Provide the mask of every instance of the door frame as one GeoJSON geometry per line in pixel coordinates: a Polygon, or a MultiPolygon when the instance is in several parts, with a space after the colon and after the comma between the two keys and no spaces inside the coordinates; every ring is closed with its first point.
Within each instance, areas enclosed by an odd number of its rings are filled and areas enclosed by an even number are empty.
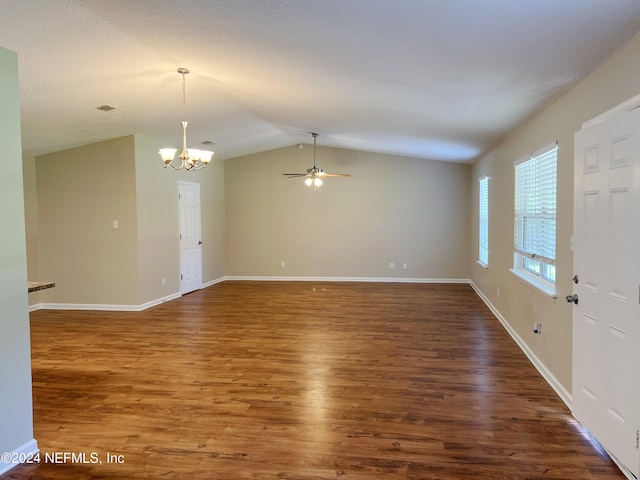
{"type": "Polygon", "coordinates": [[[640,107],[640,94],[639,94],[624,102],[582,123],[581,129],[585,129],[592,126],[606,121],[610,118],[619,113],[627,112],[635,109],[636,108],[640,107]]]}

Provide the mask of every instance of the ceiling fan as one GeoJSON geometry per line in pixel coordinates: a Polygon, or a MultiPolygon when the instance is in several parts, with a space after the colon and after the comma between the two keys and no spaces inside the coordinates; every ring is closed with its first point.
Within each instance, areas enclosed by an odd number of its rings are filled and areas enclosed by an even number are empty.
{"type": "Polygon", "coordinates": [[[313,167],[306,170],[306,173],[288,173],[282,174],[289,178],[295,178],[306,177],[305,184],[309,186],[313,186],[315,192],[323,183],[323,178],[328,177],[350,177],[350,174],[341,174],[324,172],[323,169],[316,167],[316,141],[319,133],[311,132],[314,141],[313,152],[313,167]]]}

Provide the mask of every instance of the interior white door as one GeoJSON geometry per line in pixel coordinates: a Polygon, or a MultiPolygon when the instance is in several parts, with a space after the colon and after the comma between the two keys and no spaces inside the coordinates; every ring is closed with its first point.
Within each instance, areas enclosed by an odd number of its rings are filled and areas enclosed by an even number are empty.
{"type": "Polygon", "coordinates": [[[573,368],[572,405],[573,415],[592,433],[624,470],[638,478],[640,467],[640,286],[640,142],[640,108],[629,112],[616,114],[606,121],[581,130],[575,136],[574,173],[574,290],[578,303],[573,306],[573,368]]]}
{"type": "Polygon", "coordinates": [[[180,250],[181,284],[181,291],[183,295],[192,291],[202,288],[202,252],[201,229],[200,184],[189,182],[178,182],[179,208],[180,250]]]}

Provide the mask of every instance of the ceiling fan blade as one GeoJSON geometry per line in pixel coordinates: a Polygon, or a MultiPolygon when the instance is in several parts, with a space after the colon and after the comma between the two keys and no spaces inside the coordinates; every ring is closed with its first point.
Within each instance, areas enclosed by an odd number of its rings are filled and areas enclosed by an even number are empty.
{"type": "Polygon", "coordinates": [[[350,174],[344,174],[330,173],[324,172],[323,176],[330,177],[349,177],[352,175],[350,174]]]}
{"type": "Polygon", "coordinates": [[[287,176],[287,178],[292,178],[305,177],[309,175],[305,173],[304,173],[284,173],[283,175],[287,176]]]}

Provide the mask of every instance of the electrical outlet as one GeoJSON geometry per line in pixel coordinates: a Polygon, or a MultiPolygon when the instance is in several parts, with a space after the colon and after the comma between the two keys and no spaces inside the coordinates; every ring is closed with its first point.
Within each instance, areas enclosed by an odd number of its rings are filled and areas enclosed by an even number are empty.
{"type": "Polygon", "coordinates": [[[404,269],[402,270],[406,270],[408,269],[408,265],[407,263],[403,263],[402,268],[404,269]]]}
{"type": "Polygon", "coordinates": [[[285,268],[285,263],[286,262],[282,261],[280,262],[281,268],[285,268]]]}
{"type": "Polygon", "coordinates": [[[389,264],[389,269],[391,270],[396,268],[396,267],[395,263],[391,262],[389,264]]]}

